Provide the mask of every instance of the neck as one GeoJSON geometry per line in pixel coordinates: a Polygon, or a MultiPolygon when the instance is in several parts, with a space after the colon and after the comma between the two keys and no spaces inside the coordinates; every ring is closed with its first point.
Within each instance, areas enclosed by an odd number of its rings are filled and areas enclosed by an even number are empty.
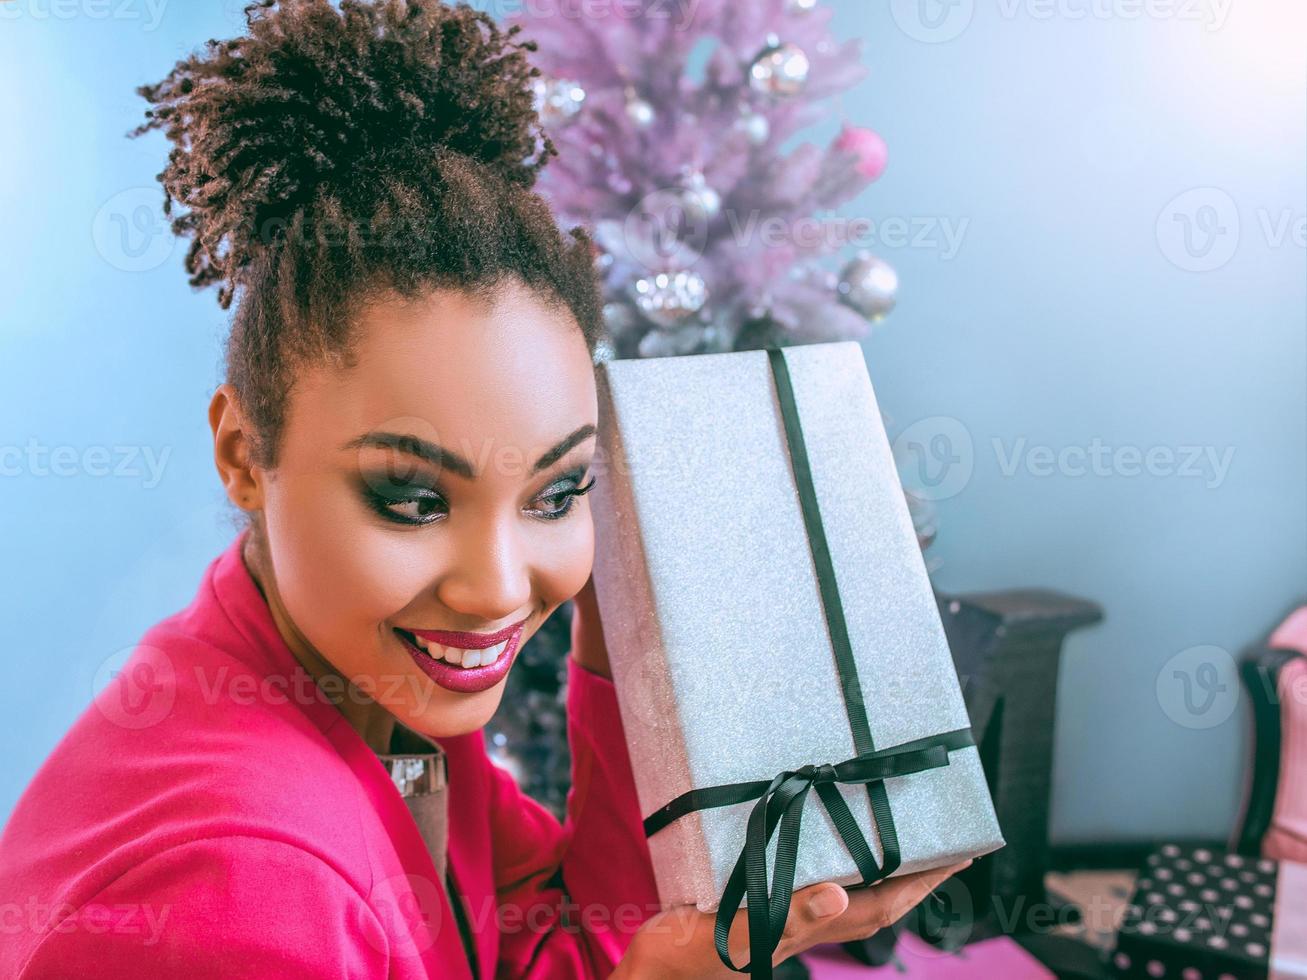
{"type": "Polygon", "coordinates": [[[242,548],[242,560],[267,603],[276,627],[296,659],[317,683],[328,676],[334,679],[329,688],[346,693],[337,696],[324,691],[353,727],[375,753],[388,753],[395,720],[393,715],[337,671],[334,666],[311,645],[295,625],[282,603],[271,564],[262,548],[257,545],[255,533],[248,534],[242,548]]]}

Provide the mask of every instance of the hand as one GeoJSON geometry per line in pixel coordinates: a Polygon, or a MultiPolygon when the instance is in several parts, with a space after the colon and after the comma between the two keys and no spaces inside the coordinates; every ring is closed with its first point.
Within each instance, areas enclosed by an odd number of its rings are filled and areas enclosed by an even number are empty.
{"type": "Polygon", "coordinates": [[[573,599],[574,604],[571,630],[572,646],[572,657],[582,666],[606,678],[611,678],[608,655],[604,640],[598,605],[591,576],[573,599]]]}
{"type": "MultiPolygon", "coordinates": [[[[869,887],[848,891],[833,882],[814,884],[794,893],[780,944],[773,955],[774,966],[816,944],[860,940],[890,926],[927,897],[943,881],[971,864],[967,861],[951,867],[886,879],[869,887]]],[[[715,913],[704,913],[689,905],[663,911],[641,925],[611,980],[733,980],[741,975],[728,970],[717,956],[714,940],[715,913]]],[[[747,911],[742,909],[733,917],[728,943],[733,963],[742,967],[749,959],[747,911]]]]}

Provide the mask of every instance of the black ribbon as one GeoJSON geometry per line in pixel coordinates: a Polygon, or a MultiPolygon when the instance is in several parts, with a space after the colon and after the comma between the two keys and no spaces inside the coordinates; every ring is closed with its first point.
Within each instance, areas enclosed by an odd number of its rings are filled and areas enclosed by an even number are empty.
{"type": "Polygon", "coordinates": [[[792,385],[783,353],[778,347],[766,348],[784,424],[788,448],[856,755],[838,764],[807,765],[779,773],[772,779],[699,788],[683,793],[643,821],[647,838],[689,812],[757,800],[749,815],[744,847],[723,891],[715,921],[715,945],[720,959],[732,972],[748,972],[753,980],[772,980],[772,956],[780,941],[791,902],[802,811],[809,791],[814,788],[862,876],[862,885],[890,876],[902,863],[898,840],[883,780],[949,765],[949,752],[975,744],[970,729],[960,729],[877,750],[873,741],[832,562],[821,519],[792,385]],[[878,865],[837,784],[865,784],[883,854],[883,863],[878,865]],[[747,897],[750,960],[743,968],[733,964],[728,947],[729,930],[742,897],[747,897]],[[767,848],[779,825],[774,874],[768,892],[767,848]]]}

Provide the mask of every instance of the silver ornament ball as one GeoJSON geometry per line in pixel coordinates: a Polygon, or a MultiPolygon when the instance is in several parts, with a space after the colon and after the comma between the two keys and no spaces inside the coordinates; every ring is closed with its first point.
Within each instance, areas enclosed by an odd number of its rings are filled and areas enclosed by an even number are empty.
{"type": "Polygon", "coordinates": [[[633,296],[638,309],[649,319],[664,328],[678,326],[688,317],[702,309],[707,300],[707,287],[703,277],[689,270],[671,273],[662,273],[636,280],[633,286],[633,296]]]}
{"type": "Polygon", "coordinates": [[[861,252],[845,266],[840,275],[836,288],[840,301],[873,322],[880,320],[894,308],[897,299],[898,279],[896,272],[888,263],[867,252],[861,252]]]}
{"type": "Polygon", "coordinates": [[[810,71],[810,62],[804,50],[793,43],[772,43],[760,52],[749,66],[749,84],[754,91],[770,96],[786,98],[800,95],[806,86],[810,71]]]}
{"type": "Polygon", "coordinates": [[[721,213],[722,201],[720,194],[708,184],[702,172],[694,170],[687,173],[682,179],[679,194],[680,203],[689,217],[696,221],[711,221],[721,213]]]}
{"type": "Polygon", "coordinates": [[[745,111],[735,125],[746,135],[751,144],[755,146],[764,145],[770,137],[770,122],[766,116],[760,113],[749,111],[745,111]]]}
{"type": "Polygon", "coordinates": [[[543,125],[547,127],[563,124],[571,121],[580,111],[586,99],[586,91],[575,81],[538,76],[532,82],[536,110],[543,125]]]}
{"type": "Polygon", "coordinates": [[[656,113],[652,104],[637,95],[632,91],[628,91],[626,101],[625,111],[628,117],[635,126],[640,129],[648,129],[654,122],[656,118],[656,113]]]}

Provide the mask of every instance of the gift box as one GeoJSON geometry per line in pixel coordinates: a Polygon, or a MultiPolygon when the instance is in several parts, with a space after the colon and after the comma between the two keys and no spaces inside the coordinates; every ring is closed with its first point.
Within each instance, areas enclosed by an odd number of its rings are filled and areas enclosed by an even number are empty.
{"type": "Polygon", "coordinates": [[[1003,844],[934,598],[859,344],[840,342],[786,348],[602,363],[599,367],[600,435],[592,508],[597,535],[594,584],[662,905],[693,904],[704,910],[749,906],[752,934],[782,918],[791,890],[826,879],[849,885],[946,865],[989,852],[1003,844]],[[763,864],[775,873],[770,897],[758,880],[763,864]]]}
{"type": "Polygon", "coordinates": [[[1265,980],[1300,980],[1307,977],[1307,865],[1240,855],[1215,849],[1167,844],[1150,855],[1137,880],[1131,900],[1123,915],[1112,963],[1121,976],[1146,978],[1173,977],[1179,980],[1265,980]]]}

